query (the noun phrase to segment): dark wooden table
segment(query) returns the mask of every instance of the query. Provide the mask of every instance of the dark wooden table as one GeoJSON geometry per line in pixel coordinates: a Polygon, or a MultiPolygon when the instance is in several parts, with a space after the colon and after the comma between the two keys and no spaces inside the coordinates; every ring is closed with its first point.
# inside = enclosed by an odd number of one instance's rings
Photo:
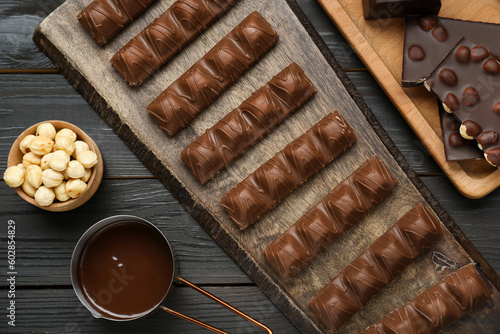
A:
{"type": "MultiPolygon", "coordinates": [[[[0,183],[1,222],[0,233],[0,332],[25,333],[30,332],[73,333],[123,332],[140,333],[206,333],[207,331],[160,311],[145,319],[127,323],[119,323],[93,319],[76,298],[70,283],[69,264],[74,245],[83,232],[92,224],[105,217],[118,214],[132,214],[148,219],[160,227],[169,238],[176,254],[181,276],[201,286],[271,327],[275,333],[298,333],[296,329],[213,240],[139,160],[33,44],[31,37],[36,25],[60,4],[63,0],[0,0],[0,158],[2,175],[6,166],[7,156],[12,142],[28,126],[44,120],[57,119],[69,121],[84,129],[100,147],[105,163],[104,179],[96,195],[85,205],[71,212],[53,213],[43,211],[24,202],[4,182],[0,183]],[[15,327],[7,326],[8,293],[10,289],[7,279],[7,223],[14,220],[16,228],[15,327]]],[[[387,132],[424,182],[495,270],[500,270],[500,191],[495,191],[482,200],[469,200],[460,195],[442,172],[383,92],[315,0],[298,0],[300,5],[328,45],[387,132]]],[[[166,302],[168,306],[208,322],[231,333],[257,333],[259,330],[185,286],[178,285],[166,302]]]]}

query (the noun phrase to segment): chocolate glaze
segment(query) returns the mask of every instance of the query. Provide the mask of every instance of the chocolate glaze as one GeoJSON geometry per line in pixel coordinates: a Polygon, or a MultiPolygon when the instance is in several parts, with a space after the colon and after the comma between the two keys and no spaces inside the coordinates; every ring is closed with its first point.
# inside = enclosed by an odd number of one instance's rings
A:
{"type": "Polygon", "coordinates": [[[179,52],[190,42],[204,31],[234,4],[238,0],[177,0],[161,15],[151,23],[141,32],[119,50],[111,59],[112,65],[130,86],[137,86],[142,84],[144,80],[150,76],[179,52]]]}
{"type": "Polygon", "coordinates": [[[383,19],[394,17],[403,17],[408,15],[431,14],[438,14],[441,7],[441,0],[362,0],[364,17],[366,20],[383,19]]]}
{"type": "Polygon", "coordinates": [[[491,297],[491,293],[486,284],[480,275],[476,270],[473,264],[469,264],[451,274],[442,281],[406,304],[390,313],[378,322],[361,333],[364,334],[417,334],[421,333],[436,334],[456,320],[468,313],[491,297]]]}
{"type": "Polygon", "coordinates": [[[353,130],[336,110],[323,118],[305,133],[290,143],[282,150],[224,195],[221,200],[222,205],[237,226],[242,230],[253,224],[260,216],[273,208],[294,190],[339,155],[348,149],[356,140],[356,136],[353,130]]]}
{"type": "Polygon", "coordinates": [[[405,26],[405,35],[402,78],[402,85],[405,87],[411,87],[422,83],[454,47],[463,36],[473,40],[478,44],[489,48],[493,54],[500,55],[500,44],[497,37],[500,35],[500,25],[496,24],[480,22],[466,21],[439,17],[432,15],[425,16],[410,16],[406,17],[405,26]],[[415,57],[415,46],[417,46],[424,52],[424,57],[419,59],[411,59],[415,57]]]}
{"type": "Polygon", "coordinates": [[[145,223],[123,221],[111,224],[98,231],[85,245],[79,259],[77,273],[81,290],[89,303],[100,313],[110,318],[123,320],[140,317],[148,313],[158,305],[168,292],[173,275],[173,257],[167,242],[161,233],[153,227],[145,223]]]}
{"type": "Polygon", "coordinates": [[[170,135],[174,135],[187,125],[199,113],[207,107],[214,101],[277,43],[279,37],[277,33],[261,14],[256,11],[248,16],[206,54],[148,105],[147,110],[164,130],[170,135]]]}
{"type": "Polygon", "coordinates": [[[500,76],[495,68],[500,65],[496,57],[491,55],[486,48],[478,46],[474,43],[466,39],[462,39],[450,52],[431,74],[426,82],[430,89],[447,107],[462,123],[467,135],[477,140],[483,150],[488,161],[493,164],[500,157],[493,157],[494,151],[489,152],[493,148],[500,147],[500,142],[489,139],[498,138],[500,131],[500,116],[495,111],[495,106],[500,100],[500,92],[498,88],[500,84],[500,76]],[[465,57],[466,49],[470,49],[470,59],[465,57]],[[446,76],[441,75],[448,72],[446,76]]]}
{"type": "Polygon", "coordinates": [[[264,250],[264,254],[268,261],[283,279],[289,279],[295,276],[318,255],[363,217],[376,205],[389,195],[399,182],[387,168],[383,162],[376,157],[371,157],[355,171],[343,181],[331,192],[311,209],[286,231],[277,238],[264,250]]]}
{"type": "Polygon", "coordinates": [[[143,11],[149,7],[154,0],[95,0],[82,11],[78,14],[77,19],[83,27],[99,45],[104,45],[121,31],[127,25],[140,15],[143,11]]]}
{"type": "Polygon", "coordinates": [[[422,204],[419,203],[409,211],[395,224],[370,246],[311,299],[308,303],[312,310],[329,330],[335,331],[359,310],[375,295],[390,282],[417,257],[432,246],[442,233],[442,228],[439,222],[426,210],[422,204]]]}
{"type": "Polygon", "coordinates": [[[438,104],[442,135],[446,158],[447,161],[479,160],[484,158],[483,152],[478,147],[475,141],[464,139],[460,134],[459,130],[461,123],[453,114],[447,113],[440,102],[438,104]]]}
{"type": "Polygon", "coordinates": [[[301,67],[295,63],[292,63],[273,78],[264,86],[254,93],[237,108],[232,111],[182,151],[181,158],[198,180],[203,184],[241,155],[250,147],[281,123],[283,119],[297,110],[318,91],[304,73],[301,67]]]}

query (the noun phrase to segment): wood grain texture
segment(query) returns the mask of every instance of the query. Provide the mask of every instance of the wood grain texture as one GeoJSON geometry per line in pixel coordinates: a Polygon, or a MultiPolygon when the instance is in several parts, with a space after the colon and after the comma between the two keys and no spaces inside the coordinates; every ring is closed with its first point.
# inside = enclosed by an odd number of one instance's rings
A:
{"type": "MultiPolygon", "coordinates": [[[[500,185],[500,171],[493,168],[484,161],[452,162],[446,161],[439,122],[438,111],[435,97],[427,92],[422,86],[414,88],[402,88],[401,84],[402,60],[404,37],[404,19],[364,21],[361,3],[347,0],[318,0],[347,39],[389,97],[432,155],[438,164],[460,192],[465,196],[471,198],[482,198],[495,189],[500,185]]],[[[496,1],[486,0],[479,1],[472,7],[462,2],[448,0],[444,2],[439,15],[447,17],[500,23],[500,6],[496,1]]]]}
{"type": "MultiPolygon", "coordinates": [[[[177,197],[220,244],[300,330],[315,333],[323,332],[306,305],[308,299],[408,209],[423,198],[372,128],[376,122],[368,123],[364,115],[371,115],[368,110],[361,111],[357,106],[363,104],[342,72],[342,82],[284,1],[279,1],[271,8],[263,1],[242,1],[220,21],[140,89],[131,91],[110,68],[107,60],[116,50],[120,41],[135,33],[156,13],[166,4],[161,2],[105,48],[99,49],[91,45],[87,48],[76,47],[67,37],[77,38],[87,45],[88,41],[70,18],[83,6],[81,0],[68,1],[42,23],[36,31],[35,40],[42,49],[49,54],[68,79],[155,174],[177,197]],[[378,155],[401,181],[397,190],[368,216],[335,244],[302,275],[287,283],[280,281],[272,272],[261,253],[266,244],[333,188],[339,182],[373,154],[378,155]],[[233,26],[256,8],[276,27],[282,37],[275,48],[243,78],[186,129],[174,138],[168,138],[151,119],[144,117],[144,109],[151,99],[180,74],[233,26]],[[192,140],[237,104],[291,61],[299,63],[319,89],[318,95],[306,106],[224,172],[202,187],[179,160],[179,152],[192,140]],[[358,131],[359,142],[348,152],[296,191],[252,228],[244,233],[238,232],[216,202],[227,190],[332,109],[339,109],[348,122],[358,131]],[[356,104],[351,96],[358,99],[356,104]],[[349,93],[344,85],[350,87],[349,93]]],[[[417,291],[438,281],[441,274],[436,273],[429,254],[415,262],[376,299],[380,302],[360,311],[344,328],[345,332],[358,331],[377,320],[400,300],[409,300],[417,291]],[[416,279],[417,275],[426,279],[416,279]]],[[[460,266],[471,261],[469,256],[447,232],[436,247],[439,252],[450,257],[460,266]]],[[[487,317],[496,320],[497,302],[487,317]]],[[[466,240],[455,227],[454,232],[465,246],[466,240]]],[[[480,330],[487,330],[489,324],[475,326],[480,330]]],[[[488,264],[481,259],[481,265],[488,270],[488,264]]],[[[336,62],[335,69],[342,71],[336,62]]],[[[427,191],[419,186],[421,192],[427,191]]]]}

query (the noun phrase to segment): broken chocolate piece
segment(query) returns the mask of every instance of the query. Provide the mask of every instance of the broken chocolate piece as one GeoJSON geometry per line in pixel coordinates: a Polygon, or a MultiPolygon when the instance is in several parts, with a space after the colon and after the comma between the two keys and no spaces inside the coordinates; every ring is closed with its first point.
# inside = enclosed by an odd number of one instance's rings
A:
{"type": "Polygon", "coordinates": [[[272,158],[263,164],[255,171],[229,191],[221,198],[221,204],[238,228],[242,230],[253,224],[257,219],[280,203],[284,198],[319,171],[327,164],[349,148],[356,140],[356,136],[353,130],[338,112],[334,111],[326,116],[302,135],[287,145],[272,158]]]}
{"type": "Polygon", "coordinates": [[[385,19],[393,17],[403,17],[407,15],[436,14],[438,14],[441,7],[441,0],[363,0],[363,11],[365,20],[385,19]]]}
{"type": "Polygon", "coordinates": [[[323,324],[331,331],[335,331],[359,310],[374,296],[390,282],[417,257],[433,245],[442,233],[441,224],[419,203],[409,211],[396,223],[371,245],[356,259],[333,279],[308,302],[312,310],[320,319],[323,324]]]}
{"type": "Polygon", "coordinates": [[[381,160],[374,156],[369,159],[343,181],[331,192],[304,215],[286,231],[275,239],[263,252],[266,258],[282,279],[287,280],[295,276],[318,255],[322,253],[330,245],[362,218],[374,207],[390,194],[397,185],[398,181],[381,160]]]}

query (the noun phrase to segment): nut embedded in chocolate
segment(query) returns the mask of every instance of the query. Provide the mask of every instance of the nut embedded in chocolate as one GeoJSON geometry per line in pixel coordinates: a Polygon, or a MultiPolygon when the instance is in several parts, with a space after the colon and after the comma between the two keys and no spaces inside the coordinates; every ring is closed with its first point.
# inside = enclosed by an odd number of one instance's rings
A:
{"type": "Polygon", "coordinates": [[[472,48],[471,55],[471,59],[476,62],[482,61],[490,55],[489,51],[485,48],[481,46],[475,46],[472,48]]]}
{"type": "MultiPolygon", "coordinates": [[[[475,138],[481,134],[482,130],[481,126],[475,122],[470,120],[465,120],[462,124],[461,128],[463,127],[465,129],[464,133],[465,131],[466,136],[463,137],[467,139],[475,138]]],[[[462,128],[461,130],[462,135],[463,133],[462,128]]]]}
{"type": "Polygon", "coordinates": [[[411,60],[416,61],[420,61],[424,59],[425,57],[425,53],[421,46],[415,45],[414,45],[410,47],[408,51],[408,56],[411,60]]]}
{"type": "Polygon", "coordinates": [[[430,15],[426,15],[428,16],[424,16],[418,19],[418,23],[421,28],[425,31],[428,31],[432,29],[436,24],[438,20],[436,16],[430,15]]]}
{"type": "Polygon", "coordinates": [[[479,100],[479,95],[476,89],[472,87],[467,87],[464,91],[462,95],[462,99],[465,105],[470,107],[475,105],[479,100]]]}
{"type": "Polygon", "coordinates": [[[460,125],[459,121],[453,115],[447,114],[445,118],[445,127],[452,131],[456,131],[459,129],[460,125]]]}
{"type": "Polygon", "coordinates": [[[500,167],[500,147],[495,147],[485,152],[484,156],[489,163],[495,167],[500,167]]]}
{"type": "Polygon", "coordinates": [[[477,139],[478,143],[481,147],[484,150],[498,143],[498,134],[494,131],[486,131],[481,133],[477,139]]]}
{"type": "Polygon", "coordinates": [[[493,75],[500,73],[500,64],[498,60],[492,57],[490,58],[489,58],[483,63],[483,67],[486,72],[493,75]]]}
{"type": "Polygon", "coordinates": [[[464,138],[460,135],[457,133],[451,133],[448,139],[450,146],[455,147],[459,147],[464,145],[465,143],[464,138]]]}
{"type": "Polygon", "coordinates": [[[452,112],[458,110],[460,104],[458,98],[452,93],[448,93],[445,98],[443,102],[444,104],[449,110],[446,110],[446,108],[444,109],[448,112],[452,112]]]}
{"type": "Polygon", "coordinates": [[[495,104],[494,111],[495,113],[500,115],[500,102],[499,102],[495,104]]]}
{"type": "Polygon", "coordinates": [[[471,56],[471,52],[469,48],[465,46],[460,46],[456,51],[455,56],[457,60],[458,61],[462,63],[467,64],[470,60],[471,56]]]}
{"type": "Polygon", "coordinates": [[[457,82],[457,77],[454,71],[450,69],[446,68],[445,68],[440,71],[439,76],[440,80],[449,86],[456,86],[457,82]]]}
{"type": "Polygon", "coordinates": [[[447,31],[443,26],[439,25],[435,27],[434,28],[432,31],[432,35],[437,41],[442,42],[443,42],[447,40],[447,31]]]}

